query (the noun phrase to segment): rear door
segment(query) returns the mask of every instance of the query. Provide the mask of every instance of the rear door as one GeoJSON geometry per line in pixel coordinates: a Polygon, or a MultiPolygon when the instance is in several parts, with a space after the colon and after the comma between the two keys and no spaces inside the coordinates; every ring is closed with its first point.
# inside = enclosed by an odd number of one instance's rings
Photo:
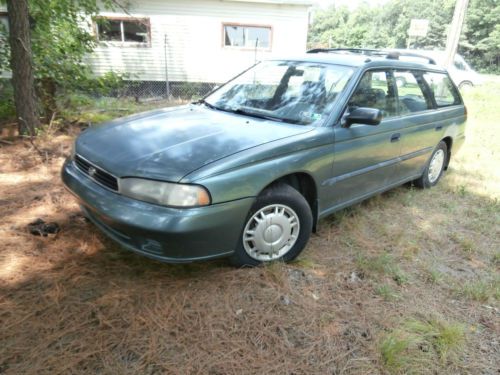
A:
{"type": "Polygon", "coordinates": [[[397,172],[401,181],[412,177],[416,177],[421,173],[422,169],[437,143],[440,135],[440,130],[435,121],[435,107],[428,88],[426,85],[421,72],[409,70],[401,70],[395,69],[394,74],[397,85],[398,109],[401,119],[405,123],[405,127],[401,131],[401,160],[397,172]]]}
{"type": "Polygon", "coordinates": [[[401,132],[401,161],[397,173],[401,180],[419,177],[422,173],[428,159],[440,140],[444,138],[447,127],[457,122],[457,116],[462,114],[460,105],[461,101],[448,76],[444,73],[418,71],[396,70],[394,74],[396,81],[399,112],[406,125],[401,132]],[[398,83],[404,81],[404,85],[398,83]]]}
{"type": "Polygon", "coordinates": [[[375,126],[360,124],[354,124],[346,128],[342,122],[334,128],[335,136],[333,176],[328,182],[330,192],[331,206],[336,207],[347,205],[351,202],[371,194],[392,184],[396,180],[395,172],[401,149],[399,144],[401,124],[397,116],[394,80],[390,69],[384,70],[372,70],[365,72],[347,103],[343,118],[353,109],[357,107],[367,107],[380,109],[383,113],[383,120],[379,125],[375,126]]]}

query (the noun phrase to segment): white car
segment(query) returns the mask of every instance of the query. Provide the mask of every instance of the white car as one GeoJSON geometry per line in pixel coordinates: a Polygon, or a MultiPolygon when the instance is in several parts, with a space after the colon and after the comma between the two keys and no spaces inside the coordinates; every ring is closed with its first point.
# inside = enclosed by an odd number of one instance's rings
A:
{"type": "MultiPolygon", "coordinates": [[[[479,74],[471,68],[461,55],[456,54],[452,66],[445,66],[448,71],[450,76],[453,81],[460,89],[464,89],[470,87],[482,84],[483,80],[479,74]]],[[[435,60],[438,65],[445,65],[445,51],[435,50],[411,50],[402,49],[394,51],[404,52],[403,51],[427,56],[435,60]]]]}

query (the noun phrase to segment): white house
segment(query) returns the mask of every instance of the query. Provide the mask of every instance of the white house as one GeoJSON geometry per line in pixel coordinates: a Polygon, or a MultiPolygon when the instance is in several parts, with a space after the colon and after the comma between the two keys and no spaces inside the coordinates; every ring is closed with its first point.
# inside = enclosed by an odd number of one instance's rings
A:
{"type": "Polygon", "coordinates": [[[308,8],[312,4],[312,0],[129,0],[129,6],[126,10],[117,8],[113,11],[103,10],[99,18],[92,26],[92,31],[99,41],[98,46],[88,60],[97,76],[110,71],[128,74],[131,80],[154,82],[168,80],[174,82],[204,82],[219,83],[225,81],[255,62],[272,54],[290,54],[305,52],[308,27],[308,8]]]}
{"type": "Polygon", "coordinates": [[[300,53],[305,51],[308,26],[308,8],[311,4],[311,0],[133,0],[126,13],[116,8],[114,12],[102,11],[103,22],[99,21],[93,27],[100,44],[90,59],[96,73],[101,74],[111,70],[130,74],[133,79],[144,81],[165,81],[167,73],[169,81],[186,82],[223,82],[254,63],[256,59],[261,59],[273,53],[300,53]]]}

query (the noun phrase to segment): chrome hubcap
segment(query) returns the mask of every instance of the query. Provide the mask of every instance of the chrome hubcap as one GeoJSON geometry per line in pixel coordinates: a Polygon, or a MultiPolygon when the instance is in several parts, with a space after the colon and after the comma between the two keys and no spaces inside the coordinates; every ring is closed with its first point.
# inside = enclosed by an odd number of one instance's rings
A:
{"type": "Polygon", "coordinates": [[[291,208],[284,205],[275,204],[264,207],[255,213],[246,224],[243,235],[243,242],[244,248],[247,254],[254,259],[260,261],[269,261],[278,259],[285,255],[294,245],[297,241],[300,230],[300,223],[297,215],[291,208]]]}
{"type": "Polygon", "coordinates": [[[428,174],[428,179],[430,183],[434,183],[437,180],[441,173],[442,169],[444,165],[445,155],[443,150],[439,148],[433,156],[429,165],[428,174]]]}

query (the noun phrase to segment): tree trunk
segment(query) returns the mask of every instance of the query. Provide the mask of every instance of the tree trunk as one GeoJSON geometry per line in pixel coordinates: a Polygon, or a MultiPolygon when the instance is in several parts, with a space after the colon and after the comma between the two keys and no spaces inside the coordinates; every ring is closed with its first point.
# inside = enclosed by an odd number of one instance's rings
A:
{"type": "Polygon", "coordinates": [[[14,98],[19,130],[20,134],[26,134],[35,135],[35,129],[39,127],[40,123],[37,114],[37,102],[34,85],[29,21],[28,0],[7,0],[7,5],[9,25],[9,40],[11,52],[11,59],[10,64],[12,72],[12,80],[14,92],[14,98]]]}

